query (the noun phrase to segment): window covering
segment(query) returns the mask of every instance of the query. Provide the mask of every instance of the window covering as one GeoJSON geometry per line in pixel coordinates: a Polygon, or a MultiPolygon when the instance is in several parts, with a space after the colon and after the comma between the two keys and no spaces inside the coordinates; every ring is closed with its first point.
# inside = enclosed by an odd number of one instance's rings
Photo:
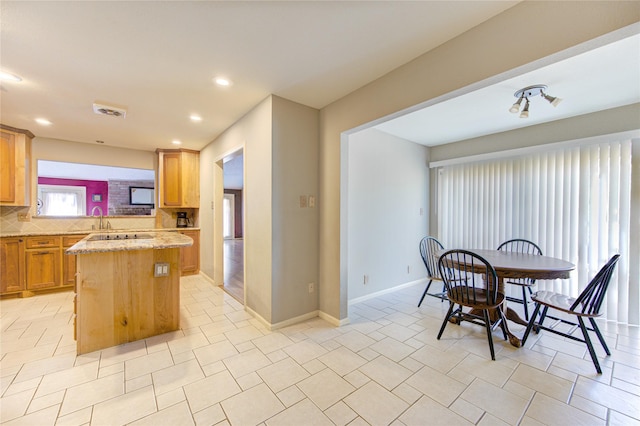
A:
{"type": "Polygon", "coordinates": [[[640,324],[639,276],[629,277],[630,259],[640,259],[639,253],[630,253],[631,219],[640,212],[632,212],[632,143],[632,139],[560,148],[513,158],[454,165],[439,168],[437,175],[437,236],[447,248],[496,248],[503,241],[513,238],[525,238],[537,243],[545,255],[564,259],[577,265],[569,280],[538,281],[538,288],[577,296],[613,254],[620,253],[621,257],[611,283],[601,312],[606,319],[631,324],[640,324]]]}

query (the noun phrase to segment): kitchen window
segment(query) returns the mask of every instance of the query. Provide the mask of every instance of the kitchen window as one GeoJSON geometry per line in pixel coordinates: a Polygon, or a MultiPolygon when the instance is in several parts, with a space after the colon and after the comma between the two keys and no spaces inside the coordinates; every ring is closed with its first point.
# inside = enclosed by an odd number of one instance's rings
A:
{"type": "Polygon", "coordinates": [[[86,188],[78,186],[69,186],[38,184],[38,215],[55,216],[86,216],[86,188]]]}

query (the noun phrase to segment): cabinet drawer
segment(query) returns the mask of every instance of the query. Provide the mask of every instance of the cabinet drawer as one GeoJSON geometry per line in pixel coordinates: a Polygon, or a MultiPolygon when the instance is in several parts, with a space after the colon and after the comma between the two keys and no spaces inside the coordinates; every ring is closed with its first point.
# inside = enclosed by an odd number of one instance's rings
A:
{"type": "Polygon", "coordinates": [[[73,236],[64,236],[62,241],[63,247],[68,248],[66,247],[70,247],[74,245],[81,240],[87,236],[85,235],[75,235],[73,236]]]}
{"type": "Polygon", "coordinates": [[[60,248],[60,237],[56,236],[50,237],[42,236],[44,237],[28,237],[26,240],[26,249],[52,248],[60,248]]]}

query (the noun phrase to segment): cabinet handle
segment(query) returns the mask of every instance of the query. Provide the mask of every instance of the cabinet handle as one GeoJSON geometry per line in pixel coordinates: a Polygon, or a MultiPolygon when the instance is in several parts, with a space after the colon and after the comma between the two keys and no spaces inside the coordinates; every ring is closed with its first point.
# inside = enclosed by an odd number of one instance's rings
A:
{"type": "Polygon", "coordinates": [[[38,252],[32,253],[35,255],[47,255],[52,253],[47,251],[45,252],[38,252]]]}
{"type": "Polygon", "coordinates": [[[37,243],[37,244],[42,245],[50,244],[50,242],[48,241],[40,241],[38,242],[37,243]]]}

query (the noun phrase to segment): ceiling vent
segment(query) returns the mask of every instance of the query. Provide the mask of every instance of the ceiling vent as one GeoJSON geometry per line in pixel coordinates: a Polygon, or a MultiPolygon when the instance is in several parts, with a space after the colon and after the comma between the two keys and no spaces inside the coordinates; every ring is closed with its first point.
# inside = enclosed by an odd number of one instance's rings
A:
{"type": "Polygon", "coordinates": [[[96,114],[109,116],[114,117],[125,118],[127,110],[123,108],[112,106],[97,103],[93,103],[93,110],[96,114]]]}

